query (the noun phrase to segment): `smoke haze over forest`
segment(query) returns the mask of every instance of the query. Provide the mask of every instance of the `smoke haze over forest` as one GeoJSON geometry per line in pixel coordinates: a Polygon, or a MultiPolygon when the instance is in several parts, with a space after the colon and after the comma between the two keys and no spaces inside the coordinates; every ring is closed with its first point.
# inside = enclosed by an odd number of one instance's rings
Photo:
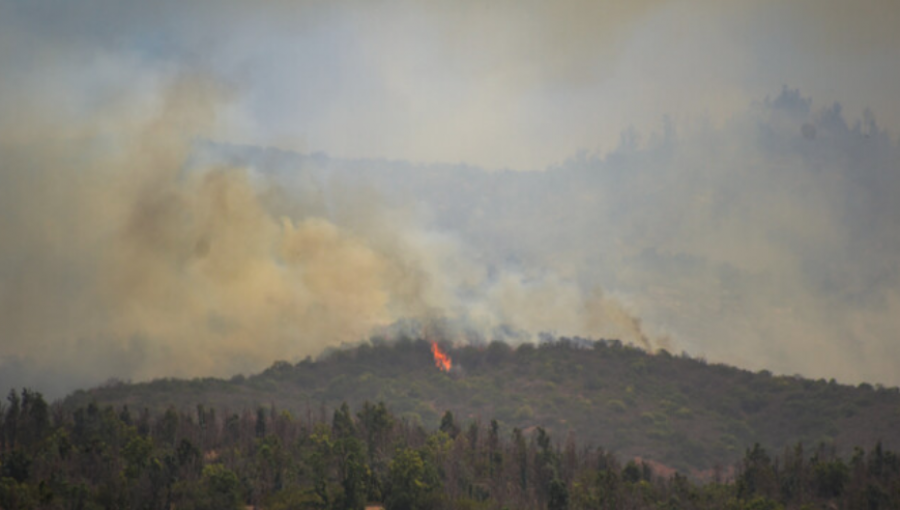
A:
{"type": "Polygon", "coordinates": [[[855,382],[900,385],[900,144],[899,10],[894,1],[867,0],[850,6],[831,1],[769,2],[561,2],[523,6],[516,2],[281,2],[127,3],[0,0],[0,293],[0,388],[28,385],[54,395],[111,378],[224,375],[261,369],[277,359],[295,360],[362,339],[399,321],[446,324],[454,338],[534,340],[539,332],[613,338],[747,367],[855,382]]]}

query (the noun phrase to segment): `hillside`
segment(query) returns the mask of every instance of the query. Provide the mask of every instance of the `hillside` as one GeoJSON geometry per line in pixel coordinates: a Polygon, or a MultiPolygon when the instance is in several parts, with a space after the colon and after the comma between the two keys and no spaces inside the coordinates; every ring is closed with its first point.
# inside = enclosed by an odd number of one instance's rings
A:
{"type": "Polygon", "coordinates": [[[301,415],[325,416],[344,401],[356,409],[365,401],[384,401],[392,412],[410,422],[434,428],[448,409],[462,422],[498,420],[502,429],[544,427],[561,443],[571,434],[579,443],[599,445],[626,458],[640,456],[689,473],[729,465],[739,459],[749,445],[756,443],[776,452],[800,442],[810,446],[832,442],[845,453],[855,446],[870,448],[879,440],[890,449],[900,448],[900,393],[897,388],[851,387],[830,381],[757,373],[664,352],[651,354],[616,341],[561,340],[514,348],[502,343],[449,347],[455,365],[451,373],[440,372],[434,365],[428,341],[403,339],[395,342],[375,341],[357,347],[334,351],[316,361],[307,359],[295,365],[280,361],[259,375],[229,379],[160,380],[136,384],[112,382],[100,388],[74,393],[64,401],[64,407],[73,408],[92,402],[159,411],[171,406],[188,413],[199,405],[240,411],[272,406],[301,415]]]}

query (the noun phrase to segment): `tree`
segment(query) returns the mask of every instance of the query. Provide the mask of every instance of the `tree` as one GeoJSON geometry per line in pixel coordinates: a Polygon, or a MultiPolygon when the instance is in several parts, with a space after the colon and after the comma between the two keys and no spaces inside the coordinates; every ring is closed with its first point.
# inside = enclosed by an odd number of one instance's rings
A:
{"type": "Polygon", "coordinates": [[[209,464],[203,468],[204,499],[197,505],[198,509],[208,510],[229,509],[241,509],[240,486],[240,481],[235,473],[221,464],[209,464]]]}
{"type": "Polygon", "coordinates": [[[10,478],[20,483],[27,481],[31,470],[32,462],[32,457],[23,448],[16,448],[3,457],[2,467],[0,467],[0,477],[10,478]]]}
{"type": "Polygon", "coordinates": [[[568,488],[564,482],[557,478],[555,478],[550,483],[549,487],[548,510],[568,510],[569,497],[568,488]]]}
{"type": "Polygon", "coordinates": [[[815,465],[813,472],[814,483],[819,496],[825,498],[835,498],[840,497],[849,478],[849,470],[846,464],[840,459],[835,459],[828,462],[821,462],[815,465]]]}
{"type": "Polygon", "coordinates": [[[306,462],[309,467],[313,485],[313,489],[317,500],[321,501],[323,508],[328,506],[330,500],[328,488],[328,478],[332,455],[333,455],[334,444],[331,439],[331,429],[325,424],[317,424],[313,432],[309,437],[310,449],[306,462]]]}
{"type": "Polygon", "coordinates": [[[775,495],[775,473],[773,469],[771,459],[763,448],[757,442],[751,449],[747,449],[745,456],[742,462],[742,471],[738,477],[737,482],[738,498],[749,499],[756,495],[771,497],[775,495]]]}
{"type": "Polygon", "coordinates": [[[342,438],[349,437],[355,434],[356,430],[349,408],[346,402],[343,402],[341,407],[334,411],[332,423],[335,438],[342,438]]]}
{"type": "Polygon", "coordinates": [[[499,447],[500,443],[499,430],[499,425],[496,419],[491,420],[488,442],[489,460],[489,473],[492,479],[499,473],[502,466],[503,458],[499,447]]]}
{"type": "Polygon", "coordinates": [[[126,444],[122,451],[122,455],[127,463],[125,471],[126,478],[134,479],[138,477],[150,463],[151,456],[153,449],[153,443],[151,438],[137,435],[126,444]]]}
{"type": "Polygon", "coordinates": [[[22,414],[19,426],[23,442],[27,447],[43,439],[49,430],[50,426],[49,417],[49,408],[41,393],[23,388],[21,395],[22,414]]]}
{"type": "Polygon", "coordinates": [[[442,418],[440,426],[440,430],[445,433],[452,438],[455,439],[460,432],[459,428],[455,422],[454,417],[452,412],[448,410],[445,413],[442,418]]]}
{"type": "Polygon", "coordinates": [[[528,487],[528,451],[522,431],[518,428],[514,428],[512,433],[513,435],[513,458],[518,467],[519,475],[519,484],[523,492],[527,491],[528,487]]]}
{"type": "Polygon", "coordinates": [[[370,472],[368,467],[364,462],[360,440],[354,437],[340,438],[336,443],[336,449],[338,456],[338,470],[342,492],[336,501],[335,508],[343,510],[356,510],[364,507],[367,493],[367,482],[370,477],[370,472]]]}
{"type": "Polygon", "coordinates": [[[265,410],[263,407],[259,407],[256,414],[255,433],[257,438],[263,438],[266,434],[266,419],[265,410]]]}
{"type": "Polygon", "coordinates": [[[334,412],[332,424],[335,439],[333,449],[337,461],[338,475],[342,489],[335,501],[334,508],[344,510],[354,510],[364,507],[367,490],[367,481],[370,475],[368,467],[365,463],[361,441],[355,436],[356,428],[348,406],[345,401],[340,408],[334,412]]]}
{"type": "Polygon", "coordinates": [[[127,403],[123,408],[119,415],[120,421],[127,426],[132,425],[132,419],[127,403]]]}
{"type": "Polygon", "coordinates": [[[179,420],[178,415],[174,407],[170,406],[166,411],[163,417],[157,424],[157,433],[162,443],[174,447],[179,420]]]}
{"type": "Polygon", "coordinates": [[[436,471],[433,466],[426,463],[419,452],[410,448],[405,448],[398,453],[390,464],[389,473],[389,487],[388,496],[385,503],[387,510],[424,510],[434,508],[439,498],[438,490],[440,486],[436,471]]]}
{"type": "Polygon", "coordinates": [[[367,401],[363,405],[362,409],[357,415],[361,427],[364,433],[369,459],[370,466],[375,464],[379,453],[385,445],[387,436],[394,425],[393,418],[389,412],[383,401],[374,406],[367,401]]]}
{"type": "Polygon", "coordinates": [[[3,429],[4,449],[13,448],[16,444],[16,437],[18,429],[20,409],[20,400],[15,389],[11,389],[7,397],[9,404],[3,423],[3,429]]]}
{"type": "Polygon", "coordinates": [[[642,471],[641,469],[634,460],[630,460],[626,465],[622,472],[622,479],[627,482],[631,483],[635,483],[639,482],[642,478],[642,471]]]}
{"type": "Polygon", "coordinates": [[[24,483],[20,483],[12,478],[0,478],[0,508],[7,510],[14,510],[35,508],[37,499],[34,488],[24,483]]]}

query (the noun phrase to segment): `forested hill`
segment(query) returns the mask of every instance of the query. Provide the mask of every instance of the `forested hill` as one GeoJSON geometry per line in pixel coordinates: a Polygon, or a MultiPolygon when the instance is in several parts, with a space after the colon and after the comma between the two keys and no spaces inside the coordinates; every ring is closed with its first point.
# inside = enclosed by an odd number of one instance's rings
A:
{"type": "Polygon", "coordinates": [[[528,432],[540,425],[560,442],[570,438],[581,444],[599,445],[625,458],[642,457],[688,473],[733,464],[756,442],[777,453],[800,442],[810,447],[831,443],[846,454],[858,446],[869,449],[879,441],[892,450],[900,448],[900,391],[896,388],[875,388],[864,383],[855,388],[829,381],[753,372],[661,351],[655,355],[617,341],[562,340],[512,347],[498,342],[480,346],[445,347],[455,363],[449,374],[436,368],[428,341],[406,339],[393,342],[375,341],[357,347],[334,351],[316,361],[308,359],[295,365],[279,361],[261,374],[229,379],[158,380],[139,384],[114,383],[70,395],[62,405],[71,409],[91,403],[159,412],[171,406],[182,412],[193,412],[199,405],[239,413],[272,407],[310,419],[327,416],[344,401],[358,409],[365,401],[385,403],[392,412],[412,424],[419,422],[428,429],[436,428],[446,410],[452,411],[461,423],[497,421],[507,433],[515,427],[528,432]]]}

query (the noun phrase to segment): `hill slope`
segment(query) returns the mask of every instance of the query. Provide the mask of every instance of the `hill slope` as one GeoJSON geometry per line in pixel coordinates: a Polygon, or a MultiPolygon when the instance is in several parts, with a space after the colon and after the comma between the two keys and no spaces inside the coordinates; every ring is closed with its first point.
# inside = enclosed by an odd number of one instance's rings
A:
{"type": "Polygon", "coordinates": [[[185,410],[201,404],[238,410],[270,405],[316,415],[345,401],[355,408],[365,401],[384,401],[394,413],[434,428],[447,409],[463,420],[498,420],[503,428],[543,426],[561,441],[571,433],[578,442],[600,445],[625,457],[641,456],[685,471],[700,470],[737,461],[748,446],[757,442],[774,451],[802,442],[808,445],[833,442],[845,450],[858,446],[870,448],[880,439],[888,449],[900,448],[900,391],[896,388],[851,387],[835,383],[751,372],[664,352],[653,355],[616,341],[591,342],[565,339],[536,346],[526,343],[514,349],[503,343],[449,348],[455,367],[449,374],[435,368],[428,341],[406,339],[391,343],[380,341],[334,352],[317,361],[305,360],[295,365],[279,361],[262,373],[248,378],[176,380],[169,379],[137,384],[116,383],[70,395],[63,404],[72,408],[95,399],[98,403],[158,410],[170,406],[185,410]]]}

